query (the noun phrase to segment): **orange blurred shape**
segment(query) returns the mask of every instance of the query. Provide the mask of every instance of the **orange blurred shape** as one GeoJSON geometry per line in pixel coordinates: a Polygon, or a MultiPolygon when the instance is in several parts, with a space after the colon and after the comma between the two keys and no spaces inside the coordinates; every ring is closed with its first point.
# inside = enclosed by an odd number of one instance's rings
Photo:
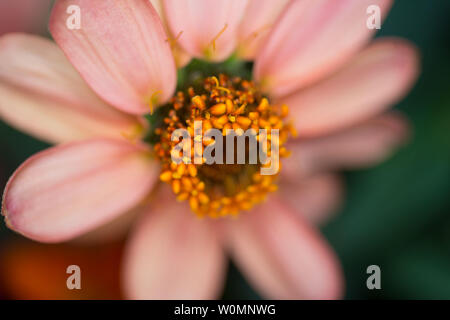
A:
{"type": "Polygon", "coordinates": [[[34,299],[38,300],[49,299],[53,300],[70,299],[120,299],[119,270],[122,247],[120,244],[113,244],[97,246],[80,246],[69,244],[52,245],[35,243],[30,241],[8,242],[0,251],[0,291],[9,299],[21,299],[25,300],[34,299]],[[78,265],[81,270],[81,289],[68,290],[66,282],[71,273],[66,273],[67,267],[71,265],[78,265]]]}

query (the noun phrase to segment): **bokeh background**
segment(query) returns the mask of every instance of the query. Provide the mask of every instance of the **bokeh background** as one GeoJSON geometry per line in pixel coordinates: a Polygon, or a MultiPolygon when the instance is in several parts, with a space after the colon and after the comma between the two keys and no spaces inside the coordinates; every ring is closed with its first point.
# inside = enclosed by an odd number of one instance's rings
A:
{"type": "MultiPolygon", "coordinates": [[[[419,47],[422,55],[422,74],[411,94],[395,107],[408,115],[414,129],[414,134],[410,143],[381,165],[371,169],[342,173],[347,185],[346,198],[341,208],[330,222],[323,227],[323,232],[336,251],[343,265],[346,281],[346,299],[450,299],[450,18],[450,0],[397,0],[377,36],[398,36],[409,39],[419,47]],[[381,290],[368,290],[366,286],[366,268],[373,263],[381,268],[381,290]]],[[[116,243],[95,247],[69,244],[55,245],[39,245],[10,232],[2,222],[0,228],[0,298],[121,298],[118,284],[121,244],[116,243]],[[83,280],[89,282],[90,291],[72,292],[65,289],[65,266],[78,260],[84,273],[83,280]]],[[[2,191],[8,178],[23,161],[36,152],[45,149],[48,145],[19,132],[0,121],[0,187],[2,191]]],[[[234,266],[231,264],[223,297],[227,299],[252,299],[260,297],[249,286],[234,266]]],[[[49,7],[24,30],[48,35],[42,26],[49,11],[49,7]]],[[[8,10],[15,1],[0,0],[0,11],[8,10]]],[[[9,27],[0,27],[0,33],[17,29],[13,19],[9,19],[9,27]]],[[[29,0],[35,3],[50,4],[51,0],[29,0]]],[[[0,21],[5,26],[6,20],[0,21]]]]}

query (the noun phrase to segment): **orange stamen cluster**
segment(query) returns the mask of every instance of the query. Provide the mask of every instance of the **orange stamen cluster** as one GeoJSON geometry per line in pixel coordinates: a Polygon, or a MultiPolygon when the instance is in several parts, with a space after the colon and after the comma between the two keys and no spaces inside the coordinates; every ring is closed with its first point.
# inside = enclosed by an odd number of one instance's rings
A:
{"type": "Polygon", "coordinates": [[[216,141],[204,139],[202,143],[194,144],[194,121],[202,121],[202,134],[212,128],[221,130],[225,140],[227,133],[227,129],[232,129],[238,135],[248,129],[252,129],[257,133],[256,140],[259,141],[259,129],[266,129],[269,133],[267,137],[268,145],[265,151],[268,157],[271,152],[271,141],[270,130],[279,129],[279,140],[277,148],[280,158],[288,156],[288,152],[284,146],[289,136],[294,133],[291,125],[286,123],[288,112],[287,106],[273,106],[257,89],[253,82],[236,77],[231,79],[224,75],[220,75],[219,79],[212,77],[205,78],[200,85],[189,87],[185,92],[181,91],[176,94],[169,103],[169,109],[163,119],[163,124],[154,131],[158,138],[154,148],[156,155],[160,160],[162,165],[162,172],[159,178],[171,186],[179,201],[188,201],[192,210],[199,216],[221,217],[231,214],[236,215],[242,210],[249,210],[256,204],[262,202],[268,193],[277,190],[277,175],[263,175],[259,172],[261,167],[270,166],[270,163],[264,164],[260,162],[256,164],[206,164],[203,157],[200,164],[195,164],[194,155],[203,155],[204,148],[216,141]],[[178,164],[172,161],[171,153],[177,142],[171,140],[172,133],[177,129],[185,129],[191,134],[191,159],[184,159],[178,164]]]}

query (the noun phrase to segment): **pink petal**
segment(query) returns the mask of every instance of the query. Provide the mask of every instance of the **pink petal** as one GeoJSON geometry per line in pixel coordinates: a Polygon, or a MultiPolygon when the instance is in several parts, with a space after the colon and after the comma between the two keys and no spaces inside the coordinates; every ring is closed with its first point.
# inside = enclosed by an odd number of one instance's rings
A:
{"type": "Polygon", "coordinates": [[[154,9],[155,9],[163,23],[165,22],[165,19],[162,4],[162,0],[149,0],[151,3],[154,9]]]}
{"type": "Polygon", "coordinates": [[[223,282],[225,261],[224,256],[209,220],[201,220],[194,215],[185,204],[176,202],[172,194],[167,196],[159,196],[146,216],[138,223],[126,250],[124,270],[124,287],[128,298],[135,299],[210,299],[217,298],[223,282]]]}
{"type": "Polygon", "coordinates": [[[51,4],[51,0],[16,0],[12,1],[0,1],[0,35],[12,32],[20,32],[41,33],[45,31],[46,21],[46,17],[50,9],[51,4]]]}
{"type": "Polygon", "coordinates": [[[299,216],[285,205],[274,195],[266,203],[259,206],[249,213],[242,214],[234,221],[229,221],[228,232],[231,252],[238,265],[255,288],[266,297],[277,299],[335,299],[341,297],[343,288],[342,277],[339,264],[333,252],[319,234],[299,216]]]}
{"type": "Polygon", "coordinates": [[[368,40],[374,31],[367,28],[366,23],[369,16],[366,11],[370,5],[379,5],[382,17],[386,16],[393,0],[341,0],[337,1],[321,0],[304,0],[302,1],[292,1],[273,30],[255,63],[255,76],[264,86],[266,90],[275,96],[285,95],[314,82],[330,74],[353,56],[368,40]]]}
{"type": "Polygon", "coordinates": [[[418,76],[418,59],[416,50],[409,44],[403,41],[390,39],[377,41],[361,53],[347,66],[332,77],[312,87],[282,99],[282,102],[290,106],[291,116],[300,136],[311,136],[325,134],[329,132],[369,118],[381,112],[396,102],[408,92],[418,76]]]}
{"type": "Polygon", "coordinates": [[[145,199],[135,207],[121,214],[112,220],[86,233],[84,233],[80,236],[71,240],[71,243],[85,245],[94,245],[108,243],[116,243],[125,239],[135,222],[140,216],[148,211],[149,204],[145,199]]]}
{"type": "Polygon", "coordinates": [[[249,0],[249,3],[245,12],[245,14],[239,27],[238,38],[239,44],[237,52],[240,57],[247,60],[253,60],[256,55],[258,54],[270,31],[283,10],[286,6],[289,0],[279,0],[275,1],[271,0],[249,0]]]}
{"type": "Polygon", "coordinates": [[[218,61],[224,60],[231,55],[236,46],[237,35],[239,24],[243,16],[247,4],[247,0],[217,0],[213,1],[207,0],[163,0],[163,4],[168,24],[173,35],[177,35],[182,33],[178,40],[178,44],[187,52],[193,56],[199,58],[205,58],[209,60],[218,61]]]}
{"type": "Polygon", "coordinates": [[[191,60],[191,56],[184,51],[177,43],[176,39],[177,35],[172,35],[168,26],[167,27],[167,22],[165,16],[163,8],[162,0],[150,0],[154,8],[157,12],[164,26],[166,33],[170,38],[172,42],[171,47],[172,51],[176,64],[177,68],[181,68],[187,65],[191,60]]]}
{"type": "Polygon", "coordinates": [[[291,142],[288,148],[292,151],[292,155],[288,158],[283,160],[283,169],[281,172],[284,176],[298,179],[319,172],[341,169],[348,169],[366,167],[374,165],[380,162],[389,156],[396,148],[407,140],[409,131],[407,122],[400,114],[390,113],[371,120],[348,129],[329,136],[319,138],[303,140],[302,139],[291,142]]]}
{"type": "Polygon", "coordinates": [[[0,102],[0,114],[1,118],[16,127],[44,140],[57,143],[93,137],[119,137],[141,126],[136,118],[116,110],[105,103],[95,95],[69,63],[59,48],[52,41],[36,36],[21,34],[11,34],[0,38],[0,94],[2,98],[0,102]]]}
{"type": "Polygon", "coordinates": [[[34,240],[45,242],[57,242],[70,239],[104,224],[133,207],[149,192],[157,179],[159,168],[151,162],[146,150],[122,140],[98,139],[58,146],[36,154],[19,167],[8,183],[4,194],[2,211],[8,225],[14,230],[34,240]]]}
{"type": "Polygon", "coordinates": [[[174,57],[176,64],[177,68],[182,68],[189,64],[189,61],[190,63],[192,59],[191,55],[190,55],[183,50],[178,44],[174,44],[172,48],[172,53],[174,57]]]}
{"type": "Polygon", "coordinates": [[[69,59],[87,82],[104,100],[123,111],[138,114],[148,113],[151,105],[155,106],[168,100],[173,94],[176,83],[176,69],[164,29],[159,17],[149,1],[124,0],[120,1],[106,0],[101,1],[83,0],[60,0],[55,4],[50,21],[50,31],[69,59]],[[69,16],[65,10],[71,5],[76,5],[80,7],[81,17],[81,30],[71,30],[65,25],[69,16]]]}
{"type": "Polygon", "coordinates": [[[337,176],[330,174],[321,174],[305,179],[290,179],[285,176],[280,186],[280,190],[279,194],[281,199],[295,211],[304,216],[307,221],[316,225],[322,224],[328,221],[337,210],[342,202],[343,188],[341,181],[337,176]]]}

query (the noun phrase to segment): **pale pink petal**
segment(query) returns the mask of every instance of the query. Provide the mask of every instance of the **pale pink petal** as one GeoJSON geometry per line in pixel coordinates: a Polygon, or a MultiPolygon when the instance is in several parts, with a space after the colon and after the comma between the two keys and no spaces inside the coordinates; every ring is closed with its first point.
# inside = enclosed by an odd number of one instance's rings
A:
{"type": "Polygon", "coordinates": [[[2,211],[5,216],[6,222],[12,229],[34,240],[45,242],[56,242],[70,239],[110,221],[134,206],[148,193],[157,180],[159,168],[151,160],[146,150],[125,141],[108,139],[98,139],[58,146],[34,155],[18,168],[7,184],[4,195],[2,211]]]}
{"type": "Polygon", "coordinates": [[[241,58],[252,61],[259,52],[270,31],[281,13],[286,6],[289,0],[279,0],[275,1],[271,0],[249,0],[249,3],[245,12],[245,14],[239,27],[238,38],[238,43],[237,53],[241,58]]]}
{"type": "Polygon", "coordinates": [[[51,5],[51,0],[20,0],[8,1],[4,0],[0,2],[0,35],[12,32],[18,32],[41,33],[45,31],[47,14],[49,14],[51,5]]]}
{"type": "Polygon", "coordinates": [[[174,62],[163,26],[158,15],[149,1],[124,0],[120,1],[106,0],[99,1],[85,0],[60,0],[55,4],[50,21],[50,31],[69,59],[82,76],[98,95],[114,106],[124,111],[137,114],[142,114],[150,112],[150,105],[155,106],[168,100],[173,94],[176,83],[176,71],[174,62]],[[70,5],[79,5],[81,15],[80,28],[72,30],[67,27],[66,23],[70,15],[65,12],[70,5]]]}
{"type": "Polygon", "coordinates": [[[92,245],[116,242],[125,239],[137,219],[139,219],[141,215],[148,212],[149,203],[145,199],[135,207],[129,210],[110,221],[78,237],[71,240],[72,243],[84,245],[92,245]]]}
{"type": "Polygon", "coordinates": [[[150,0],[150,1],[157,12],[165,28],[166,34],[171,38],[166,40],[170,41],[172,51],[177,67],[177,68],[181,68],[187,65],[191,60],[191,56],[182,49],[177,43],[177,38],[176,40],[177,35],[172,35],[168,26],[167,27],[167,22],[165,16],[163,8],[162,0],[150,0]]]}
{"type": "Polygon", "coordinates": [[[173,35],[180,35],[177,43],[187,52],[193,56],[199,58],[205,58],[209,60],[218,61],[224,60],[231,55],[235,48],[237,43],[237,35],[239,24],[243,16],[247,4],[247,0],[217,0],[213,1],[207,0],[163,0],[163,5],[168,24],[173,35]]]}
{"type": "Polygon", "coordinates": [[[326,80],[314,86],[282,99],[281,102],[286,103],[290,108],[292,118],[300,137],[314,136],[328,133],[332,131],[369,118],[383,111],[396,102],[408,92],[418,76],[418,58],[416,50],[409,44],[400,40],[388,40],[384,39],[376,42],[362,52],[348,65],[338,73],[326,80]]]}
{"type": "Polygon", "coordinates": [[[335,299],[341,297],[343,288],[342,277],[340,267],[335,255],[321,236],[298,215],[282,203],[276,196],[272,196],[267,202],[257,207],[249,213],[241,214],[238,218],[227,225],[231,253],[237,264],[244,273],[246,277],[264,297],[278,299],[335,299]]]}
{"type": "Polygon", "coordinates": [[[343,195],[343,187],[341,181],[336,175],[328,174],[321,174],[305,179],[296,179],[292,177],[285,177],[280,184],[280,190],[279,195],[281,199],[295,211],[306,218],[310,222],[316,225],[322,224],[326,222],[335,214],[341,203],[343,195]]]}
{"type": "Polygon", "coordinates": [[[177,68],[182,68],[186,66],[192,59],[191,55],[190,55],[185,51],[177,44],[175,43],[172,47],[172,53],[174,57],[176,64],[177,68]]]}
{"type": "Polygon", "coordinates": [[[370,5],[379,5],[383,19],[391,5],[392,0],[341,0],[337,1],[321,0],[303,0],[301,1],[292,1],[286,9],[270,35],[255,63],[255,78],[260,81],[266,90],[274,96],[285,95],[314,82],[333,72],[354,55],[369,39],[375,30],[368,29],[366,23],[369,16],[366,11],[370,5]]]}
{"type": "Polygon", "coordinates": [[[154,198],[154,205],[138,224],[129,241],[124,260],[124,288],[128,298],[137,299],[209,299],[218,298],[224,280],[225,260],[214,229],[208,220],[199,219],[190,211],[186,203],[178,203],[173,195],[154,198]]]}
{"type": "Polygon", "coordinates": [[[149,0],[151,3],[154,9],[155,9],[163,23],[165,22],[165,19],[163,11],[162,0],[149,0]]]}
{"type": "Polygon", "coordinates": [[[47,39],[36,36],[21,34],[9,34],[0,38],[0,102],[0,118],[12,125],[37,137],[50,142],[65,142],[93,137],[120,137],[133,131],[142,126],[135,117],[123,113],[109,106],[95,95],[69,63],[55,43],[47,39]]]}
{"type": "Polygon", "coordinates": [[[281,172],[283,176],[299,179],[306,176],[319,172],[341,169],[349,169],[369,167],[378,163],[385,159],[397,148],[406,141],[409,135],[409,130],[407,121],[399,114],[391,113],[368,121],[348,129],[329,136],[312,139],[300,139],[290,142],[288,147],[292,154],[290,157],[283,160],[283,169],[281,172]]]}

